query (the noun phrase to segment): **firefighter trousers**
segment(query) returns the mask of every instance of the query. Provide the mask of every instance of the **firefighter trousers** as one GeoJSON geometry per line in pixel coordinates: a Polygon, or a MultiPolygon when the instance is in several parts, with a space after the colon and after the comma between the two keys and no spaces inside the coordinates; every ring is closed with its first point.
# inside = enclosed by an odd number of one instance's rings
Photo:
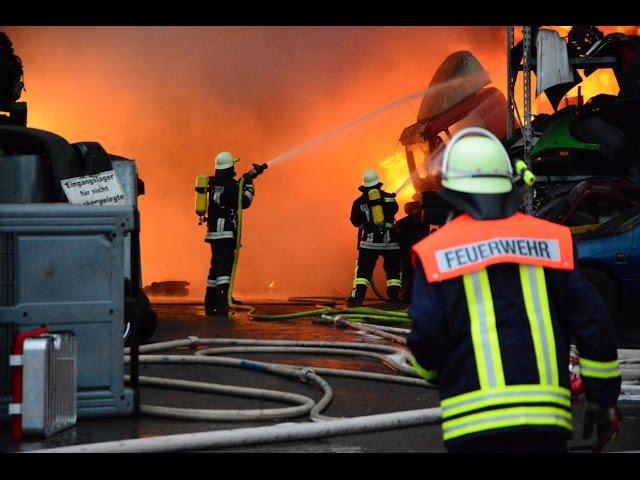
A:
{"type": "Polygon", "coordinates": [[[205,299],[205,305],[210,306],[222,306],[228,304],[226,292],[228,292],[235,255],[235,248],[236,240],[233,238],[224,238],[216,240],[210,240],[211,250],[211,262],[207,282],[207,287],[205,299]]]}
{"type": "Polygon", "coordinates": [[[382,256],[384,261],[383,266],[387,279],[387,294],[392,301],[398,301],[400,289],[402,285],[401,274],[401,254],[399,249],[384,249],[376,250],[372,249],[360,248],[358,258],[355,269],[355,275],[351,297],[355,303],[362,303],[365,297],[367,289],[370,284],[378,257],[382,256]]]}

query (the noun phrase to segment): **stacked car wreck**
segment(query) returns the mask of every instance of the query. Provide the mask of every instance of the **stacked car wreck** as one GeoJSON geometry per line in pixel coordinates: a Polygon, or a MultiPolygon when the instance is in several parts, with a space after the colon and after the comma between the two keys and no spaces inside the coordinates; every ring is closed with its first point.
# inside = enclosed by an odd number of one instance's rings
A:
{"type": "MultiPolygon", "coordinates": [[[[429,167],[451,135],[461,128],[472,126],[486,128],[502,139],[513,161],[524,158],[536,176],[535,186],[526,192],[522,208],[540,217],[569,226],[576,237],[578,260],[584,272],[598,288],[613,313],[640,304],[640,280],[636,273],[638,241],[633,242],[633,233],[640,220],[640,157],[640,37],[621,33],[604,34],[595,27],[575,26],[564,39],[553,29],[525,26],[522,41],[513,45],[513,27],[509,27],[507,99],[491,82],[489,75],[470,51],[456,52],[447,57],[434,75],[421,105],[416,123],[406,128],[399,139],[405,148],[413,185],[417,193],[405,209],[410,218],[423,215],[423,223],[442,225],[446,220],[448,208],[434,192],[439,188],[429,167]],[[611,70],[619,87],[618,95],[596,94],[584,102],[580,90],[576,98],[568,99],[567,94],[596,71],[603,68],[611,70]],[[524,93],[525,112],[519,112],[515,89],[518,73],[528,71],[536,75],[536,95],[545,95],[555,112],[530,115],[531,89],[524,93]],[[526,40],[528,51],[523,51],[526,40]]],[[[400,225],[421,224],[404,219],[400,225]]]]}

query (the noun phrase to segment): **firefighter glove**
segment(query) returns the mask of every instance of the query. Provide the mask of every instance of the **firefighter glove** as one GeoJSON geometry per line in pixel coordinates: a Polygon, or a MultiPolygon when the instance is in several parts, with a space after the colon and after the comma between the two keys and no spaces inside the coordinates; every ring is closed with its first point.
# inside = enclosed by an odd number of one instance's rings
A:
{"type": "Polygon", "coordinates": [[[589,402],[586,407],[583,428],[583,438],[586,439],[590,438],[595,427],[596,431],[597,441],[593,448],[593,452],[600,452],[609,443],[615,439],[619,430],[622,417],[618,409],[614,407],[606,408],[602,407],[594,402],[589,402]]]}

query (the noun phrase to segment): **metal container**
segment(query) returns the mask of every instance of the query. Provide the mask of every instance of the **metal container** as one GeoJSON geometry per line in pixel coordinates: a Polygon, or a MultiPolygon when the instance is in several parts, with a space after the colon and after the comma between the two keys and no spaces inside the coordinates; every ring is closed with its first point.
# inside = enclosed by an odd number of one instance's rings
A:
{"type": "Polygon", "coordinates": [[[2,260],[0,267],[0,323],[16,323],[20,332],[46,324],[50,331],[70,331],[76,335],[78,353],[78,414],[79,418],[131,414],[133,407],[133,391],[124,387],[123,345],[125,272],[124,258],[125,238],[134,228],[135,211],[133,206],[85,206],[57,203],[53,204],[0,204],[0,253],[2,260]]]}
{"type": "Polygon", "coordinates": [[[75,425],[77,417],[76,391],[77,387],[77,349],[75,337],[71,332],[65,333],[47,334],[25,340],[23,358],[23,398],[21,407],[22,431],[24,435],[48,436],[75,425]]]}

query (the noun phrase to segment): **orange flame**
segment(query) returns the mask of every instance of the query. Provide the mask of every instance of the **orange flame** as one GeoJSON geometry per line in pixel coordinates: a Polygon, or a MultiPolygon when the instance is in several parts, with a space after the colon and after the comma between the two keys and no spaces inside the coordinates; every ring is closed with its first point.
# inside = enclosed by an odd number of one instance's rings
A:
{"type": "Polygon", "coordinates": [[[378,164],[382,171],[382,179],[384,183],[386,191],[393,192],[397,192],[396,198],[402,211],[404,204],[412,199],[414,192],[411,182],[407,182],[409,176],[409,172],[406,157],[404,151],[397,151],[385,158],[378,164]]]}

